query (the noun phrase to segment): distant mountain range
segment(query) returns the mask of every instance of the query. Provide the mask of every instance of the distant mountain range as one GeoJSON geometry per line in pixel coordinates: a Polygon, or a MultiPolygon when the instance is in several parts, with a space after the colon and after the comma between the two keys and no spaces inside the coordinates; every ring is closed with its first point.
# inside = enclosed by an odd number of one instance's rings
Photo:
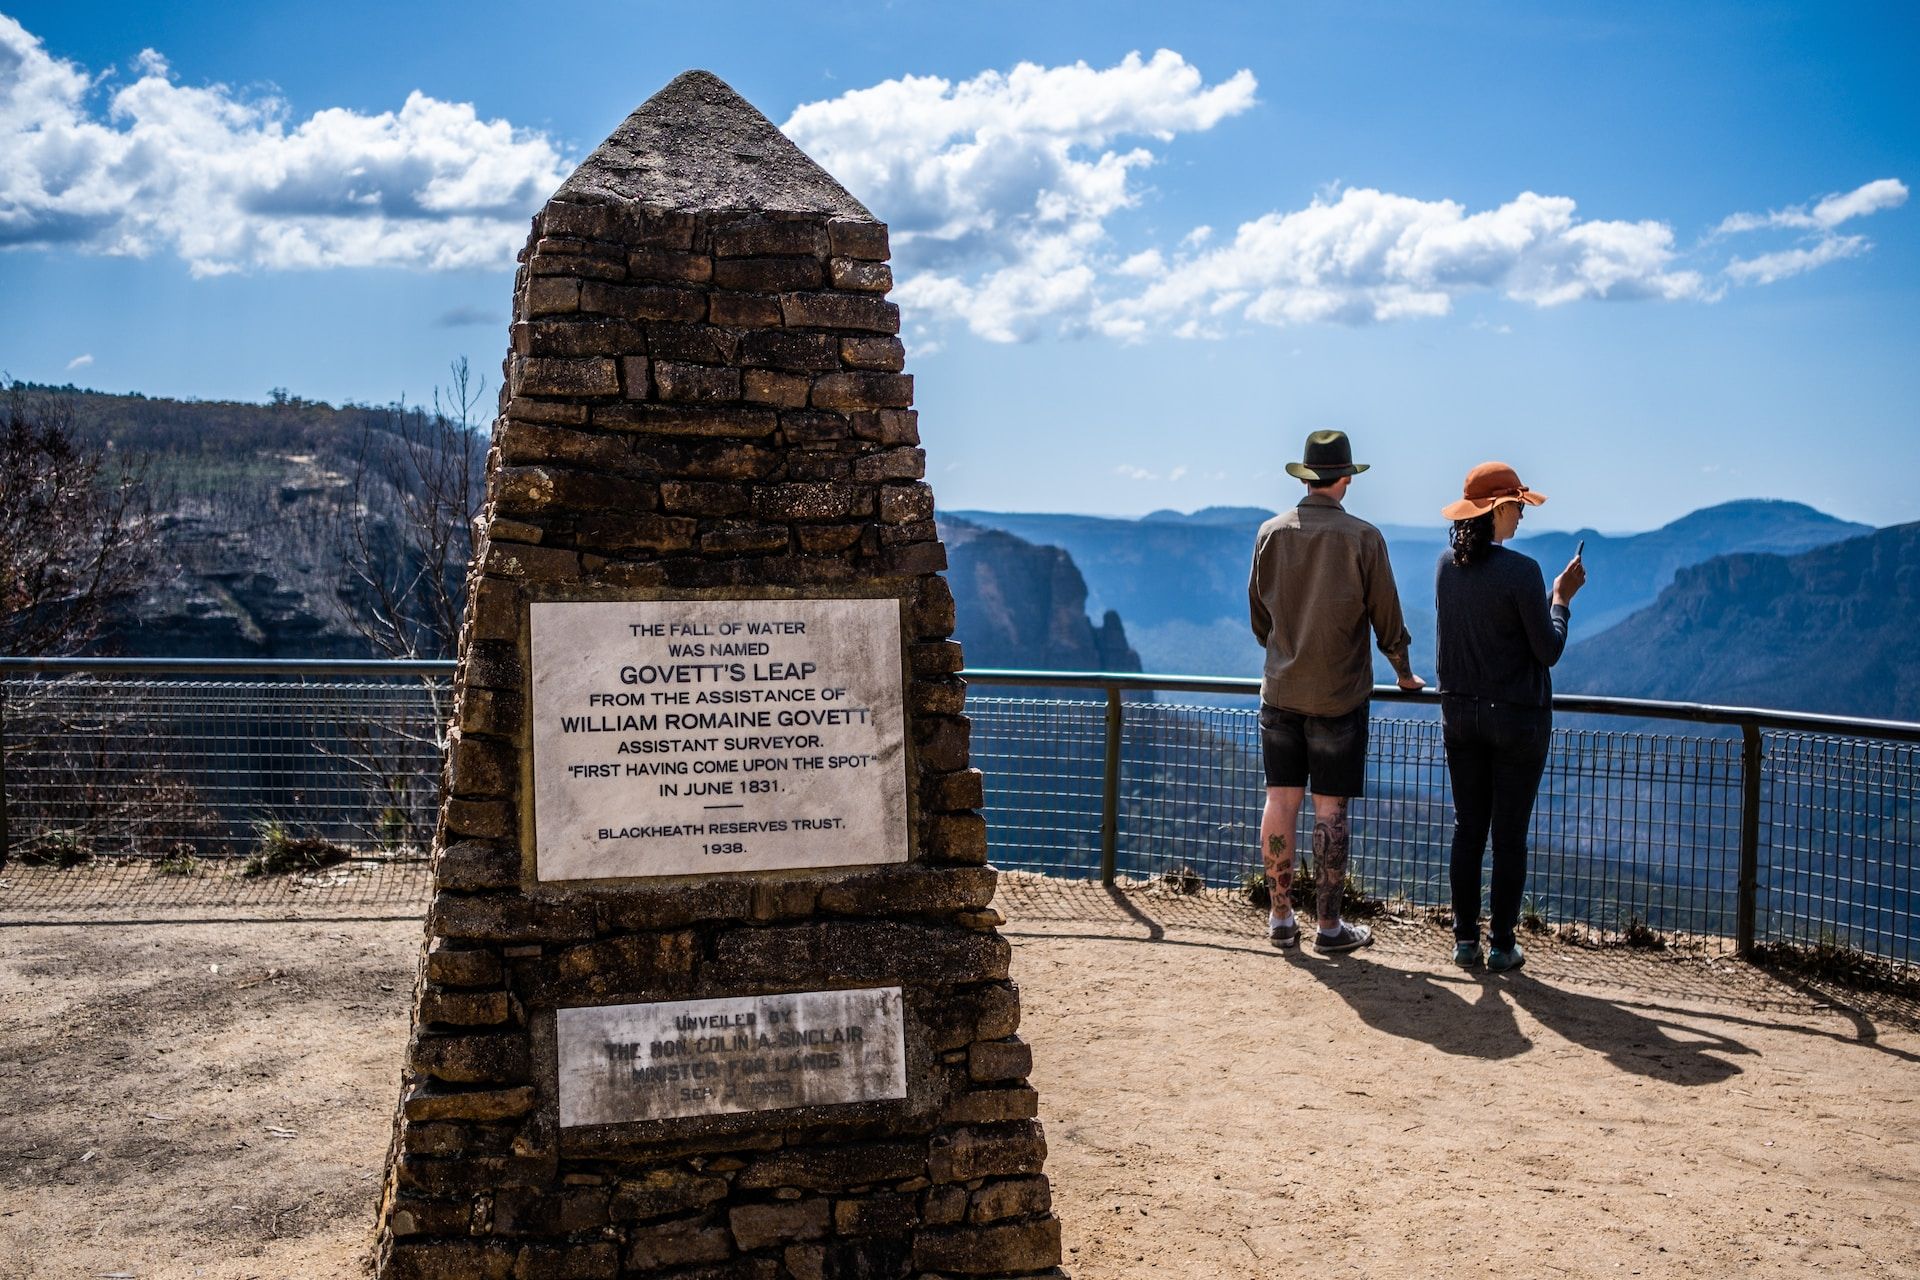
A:
{"type": "MultiPolygon", "coordinates": [[[[155,488],[160,571],[138,598],[121,602],[96,648],[103,652],[160,657],[340,658],[380,656],[350,621],[341,599],[355,584],[346,564],[342,510],[395,511],[395,483],[404,483],[406,442],[395,438],[396,411],[362,406],[338,408],[289,398],[268,404],[186,401],[46,387],[71,399],[80,433],[109,440],[119,454],[146,456],[155,488]],[[366,491],[352,491],[356,475],[366,491]]],[[[1097,625],[1087,614],[1086,585],[1068,553],[1056,547],[1031,544],[1005,532],[945,519],[961,638],[973,665],[1015,668],[1138,671],[1141,667],[1118,615],[1109,610],[1097,625]]],[[[375,516],[360,525],[373,540],[392,539],[391,526],[375,516]]]]}
{"type": "MultiPolygon", "coordinates": [[[[1559,689],[1920,719],[1920,665],[1911,637],[1920,625],[1920,524],[1873,530],[1792,502],[1751,500],[1705,508],[1648,533],[1549,532],[1516,540],[1550,580],[1584,538],[1590,582],[1574,606],[1574,641],[1555,676],[1559,689]]],[[[78,426],[152,458],[161,493],[163,575],[139,601],[130,601],[105,641],[120,652],[152,655],[313,657],[366,655],[371,647],[343,619],[338,515],[364,448],[374,460],[360,510],[394,506],[394,413],[289,400],[263,405],[74,393],[78,426]]],[[[1210,507],[1189,514],[1164,509],[1137,519],[1046,513],[948,512],[940,518],[968,661],[974,666],[1258,675],[1261,658],[1246,625],[1245,580],[1254,532],[1273,513],[1256,507],[1210,507]]],[[[1439,522],[1429,526],[1383,524],[1413,639],[1415,668],[1432,675],[1431,576],[1446,534],[1439,522]]]]}
{"type": "MultiPolygon", "coordinates": [[[[1124,620],[1131,641],[1148,671],[1257,676],[1261,659],[1246,623],[1246,578],[1254,533],[1274,513],[1259,508],[1215,506],[1188,515],[1164,510],[1139,519],[1035,513],[955,512],[957,518],[1067,550],[1086,578],[1091,609],[1115,609],[1124,620]]],[[[1835,519],[1800,503],[1753,499],[1703,509],[1650,532],[1609,536],[1592,530],[1522,536],[1513,547],[1535,558],[1550,581],[1583,538],[1590,581],[1575,607],[1575,635],[1591,637],[1653,601],[1680,569],[1725,553],[1801,551],[1871,532],[1871,527],[1835,519]]],[[[1432,574],[1447,537],[1444,525],[1383,525],[1413,642],[1414,665],[1431,677],[1433,635],[1432,574]]]]}

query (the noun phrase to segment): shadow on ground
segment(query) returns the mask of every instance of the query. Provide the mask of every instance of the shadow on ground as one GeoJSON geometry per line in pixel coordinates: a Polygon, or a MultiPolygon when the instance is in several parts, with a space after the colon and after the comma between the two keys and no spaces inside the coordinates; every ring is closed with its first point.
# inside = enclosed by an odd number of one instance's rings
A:
{"type": "MultiPolygon", "coordinates": [[[[1350,963],[1334,965],[1313,955],[1310,945],[1298,952],[1367,1023],[1395,1035],[1420,1024],[1423,1038],[1442,1051],[1495,1059],[1517,1055],[1528,1047],[1512,1015],[1516,1007],[1560,1034],[1604,1053],[1622,1069],[1683,1084],[1709,1084],[1740,1072],[1733,1059],[1751,1052],[1731,1029],[1779,1024],[1689,1008],[1687,1027],[1676,1023],[1660,997],[1724,1005],[1758,1013],[1837,1012],[1854,1024],[1850,1042],[1872,1045],[1906,1059],[1913,1055],[1877,1044],[1882,1024],[1920,1031],[1920,1002],[1903,993],[1855,990],[1836,982],[1771,971],[1704,948],[1662,950],[1574,945],[1549,933],[1526,936],[1527,966],[1511,975],[1435,968],[1451,955],[1451,932],[1420,913],[1386,914],[1373,921],[1378,942],[1350,963]],[[1474,1005],[1480,1015],[1452,1026],[1428,1027],[1417,1006],[1442,994],[1474,1005]],[[1696,1024],[1707,1015],[1731,1028],[1725,1033],[1703,1033],[1696,1024]],[[1605,988],[1611,997],[1581,993],[1578,987],[1605,988]]],[[[1011,872],[1000,876],[1000,905],[1021,929],[1052,935],[1099,936],[1267,953],[1263,913],[1231,890],[1185,892],[1161,883],[1112,886],[1011,872]]]]}

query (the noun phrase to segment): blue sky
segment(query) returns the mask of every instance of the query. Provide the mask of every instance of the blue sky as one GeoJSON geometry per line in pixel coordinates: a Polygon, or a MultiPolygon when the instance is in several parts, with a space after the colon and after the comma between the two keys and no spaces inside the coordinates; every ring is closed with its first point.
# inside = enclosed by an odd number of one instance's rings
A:
{"type": "Polygon", "coordinates": [[[1298,491],[1279,469],[1311,428],[1345,427],[1373,468],[1348,505],[1383,522],[1430,522],[1474,461],[1501,456],[1552,497],[1541,526],[1639,529],[1732,497],[1792,497],[1876,525],[1920,519],[1920,220],[1907,189],[1920,178],[1920,19],[1908,5],[1148,4],[756,4],[384,5],[0,3],[0,291],[0,368],[18,378],[178,396],[259,399],[273,386],[332,402],[424,398],[457,355],[491,371],[504,350],[511,260],[528,212],[632,107],[688,66],[715,70],[790,132],[890,224],[933,483],[943,506],[1130,513],[1222,503],[1280,505],[1298,491]]]}

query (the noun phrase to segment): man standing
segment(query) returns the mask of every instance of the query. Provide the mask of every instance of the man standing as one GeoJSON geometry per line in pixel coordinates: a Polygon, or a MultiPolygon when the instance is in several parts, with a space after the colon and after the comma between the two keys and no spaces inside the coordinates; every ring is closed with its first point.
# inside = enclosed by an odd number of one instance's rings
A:
{"type": "Polygon", "coordinates": [[[1261,826],[1261,843],[1270,897],[1269,941],[1282,949],[1298,945],[1301,932],[1291,906],[1297,815],[1310,782],[1314,800],[1313,852],[1318,922],[1315,948],[1324,953],[1350,952],[1373,942],[1369,928],[1341,921],[1340,907],[1350,848],[1348,804],[1364,792],[1372,672],[1367,635],[1370,629],[1405,690],[1426,686],[1408,665],[1410,643],[1383,537],[1375,527],[1346,513],[1341,503],[1355,475],[1369,468],[1355,462],[1345,433],[1328,429],[1308,436],[1301,463],[1287,463],[1287,473],[1305,482],[1308,491],[1295,509],[1274,516],[1259,529],[1248,586],[1252,632],[1266,649],[1260,718],[1267,791],[1261,826]]]}

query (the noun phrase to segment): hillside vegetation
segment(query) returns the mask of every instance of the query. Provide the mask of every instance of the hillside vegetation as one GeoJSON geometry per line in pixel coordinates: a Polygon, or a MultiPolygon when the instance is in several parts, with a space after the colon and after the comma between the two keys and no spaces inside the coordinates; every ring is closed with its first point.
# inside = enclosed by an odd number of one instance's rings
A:
{"type": "Polygon", "coordinates": [[[409,495],[419,488],[418,451],[465,447],[476,476],[485,441],[469,431],[437,431],[435,414],[406,406],[333,406],[277,394],[267,403],[185,401],[61,388],[32,388],[36,393],[62,395],[72,403],[76,433],[122,456],[147,457],[156,515],[158,572],[136,599],[121,601],[95,649],[147,656],[374,657],[388,650],[368,635],[369,575],[391,581],[415,578],[420,569],[406,523],[409,495]]]}

